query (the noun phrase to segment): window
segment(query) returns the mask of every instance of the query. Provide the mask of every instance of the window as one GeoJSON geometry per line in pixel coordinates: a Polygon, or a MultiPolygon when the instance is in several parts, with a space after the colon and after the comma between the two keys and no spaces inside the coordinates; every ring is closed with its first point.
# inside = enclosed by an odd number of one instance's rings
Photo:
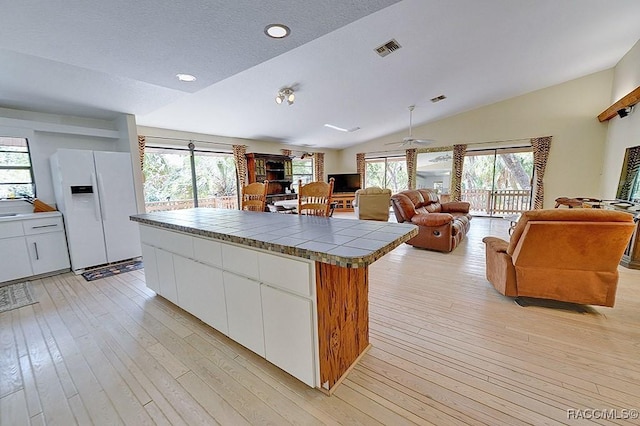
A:
{"type": "Polygon", "coordinates": [[[406,165],[406,160],[404,156],[398,157],[384,157],[365,159],[365,184],[367,187],[374,186],[391,189],[393,194],[408,189],[408,175],[406,165]]]}
{"type": "Polygon", "coordinates": [[[28,143],[27,139],[23,138],[4,137],[0,137],[0,199],[28,197],[35,198],[35,187],[28,143]]]}
{"type": "Polygon", "coordinates": [[[304,185],[313,181],[313,162],[311,158],[307,158],[303,159],[292,159],[293,175],[293,179],[292,186],[298,193],[298,182],[301,178],[303,185],[304,185]]]}
{"type": "Polygon", "coordinates": [[[175,210],[195,207],[194,193],[197,197],[199,207],[227,208],[232,209],[237,208],[237,183],[235,163],[232,154],[199,150],[194,151],[195,174],[196,186],[193,186],[190,152],[187,148],[168,148],[147,146],[145,150],[144,167],[144,188],[146,211],[175,210]]]}

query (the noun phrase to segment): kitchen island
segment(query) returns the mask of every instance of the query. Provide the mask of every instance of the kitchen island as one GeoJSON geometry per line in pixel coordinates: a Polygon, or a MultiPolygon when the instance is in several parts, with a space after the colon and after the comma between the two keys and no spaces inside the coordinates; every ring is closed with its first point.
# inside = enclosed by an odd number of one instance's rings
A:
{"type": "Polygon", "coordinates": [[[309,385],[331,393],[369,346],[368,325],[368,266],[418,233],[415,225],[345,219],[261,213],[221,209],[196,208],[192,209],[135,215],[130,219],[139,223],[147,286],[216,329],[309,385]]]}

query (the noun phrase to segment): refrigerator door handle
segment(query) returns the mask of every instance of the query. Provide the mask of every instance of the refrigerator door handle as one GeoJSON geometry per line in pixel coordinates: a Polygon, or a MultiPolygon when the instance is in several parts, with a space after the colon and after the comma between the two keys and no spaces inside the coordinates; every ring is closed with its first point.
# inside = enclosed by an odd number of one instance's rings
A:
{"type": "MultiPolygon", "coordinates": [[[[103,185],[103,181],[102,174],[98,173],[97,177],[98,181],[98,191],[100,195],[100,197],[103,197],[105,193],[103,185]]],[[[107,219],[106,211],[103,206],[104,203],[100,203],[102,219],[104,221],[108,220],[107,219]]]]}
{"type": "MultiPolygon", "coordinates": [[[[94,200],[95,217],[97,221],[101,221],[100,214],[98,213],[101,213],[99,200],[98,195],[94,190],[93,198],[94,200]]],[[[97,189],[97,184],[96,175],[92,172],[91,177],[92,186],[97,189]]]]}

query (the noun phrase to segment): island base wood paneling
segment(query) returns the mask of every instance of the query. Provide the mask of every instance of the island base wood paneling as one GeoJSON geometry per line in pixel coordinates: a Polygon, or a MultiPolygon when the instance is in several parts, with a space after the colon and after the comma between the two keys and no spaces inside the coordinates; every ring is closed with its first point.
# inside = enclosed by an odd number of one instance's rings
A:
{"type": "Polygon", "coordinates": [[[349,268],[316,262],[316,279],[317,301],[319,358],[320,378],[321,388],[330,393],[356,362],[369,345],[368,302],[368,268],[349,268]]]}

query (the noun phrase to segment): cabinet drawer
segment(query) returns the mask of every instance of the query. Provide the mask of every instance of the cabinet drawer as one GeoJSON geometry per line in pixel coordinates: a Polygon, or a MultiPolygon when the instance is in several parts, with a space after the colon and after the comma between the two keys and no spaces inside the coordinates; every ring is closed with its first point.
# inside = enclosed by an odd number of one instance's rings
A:
{"type": "Polygon", "coordinates": [[[209,265],[218,267],[222,266],[222,247],[221,243],[214,241],[195,237],[193,238],[194,252],[194,259],[209,265]]]}
{"type": "Polygon", "coordinates": [[[0,222],[0,238],[7,238],[19,236],[23,236],[24,232],[23,227],[21,221],[9,221],[5,222],[0,222]]]}
{"type": "Polygon", "coordinates": [[[312,296],[311,275],[311,264],[306,262],[264,253],[259,253],[259,268],[260,280],[265,283],[306,296],[312,296]]]}
{"type": "Polygon", "coordinates": [[[27,235],[41,234],[43,233],[64,231],[61,217],[50,217],[52,218],[47,218],[26,220],[22,222],[24,230],[24,234],[27,235]]]}
{"type": "Polygon", "coordinates": [[[227,244],[226,243],[222,248],[223,269],[229,271],[252,278],[257,279],[259,275],[258,270],[258,253],[255,251],[227,244]]]}
{"type": "Polygon", "coordinates": [[[193,258],[193,239],[191,236],[172,231],[146,226],[140,226],[140,234],[142,243],[157,247],[172,253],[178,254],[188,258],[193,258]]]}

